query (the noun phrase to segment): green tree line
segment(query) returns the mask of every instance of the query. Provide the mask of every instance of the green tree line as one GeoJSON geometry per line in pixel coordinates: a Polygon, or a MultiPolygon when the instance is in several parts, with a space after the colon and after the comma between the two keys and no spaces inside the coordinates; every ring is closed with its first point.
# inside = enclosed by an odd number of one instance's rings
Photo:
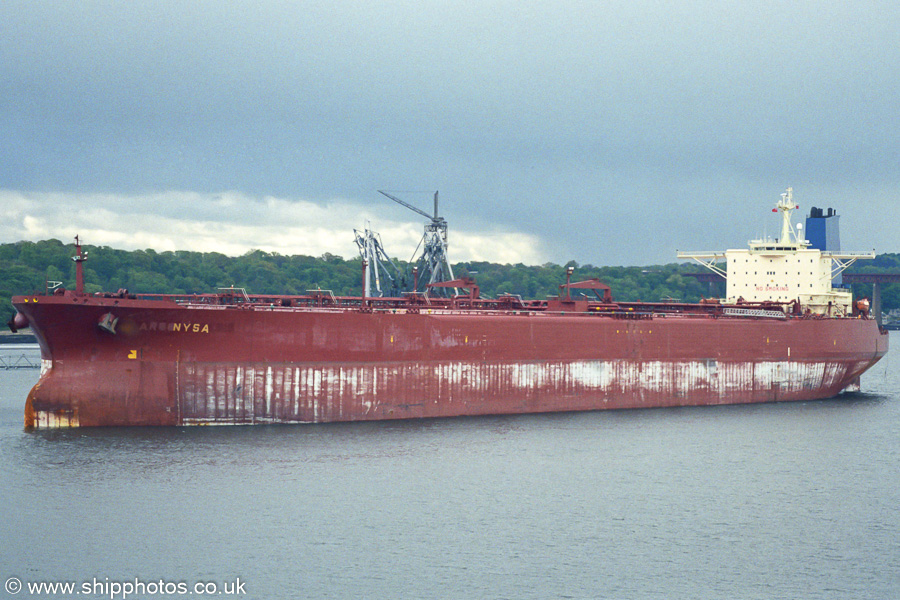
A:
{"type": "MultiPolygon", "coordinates": [[[[214,292],[218,287],[237,286],[259,294],[300,294],[312,289],[327,289],[338,295],[359,295],[362,289],[360,258],[345,259],[329,254],[317,257],[299,255],[289,256],[255,250],[233,258],[216,252],[157,252],[151,249],[128,251],[102,246],[84,246],[89,258],[84,264],[85,291],[89,293],[125,289],[137,293],[168,293],[181,294],[214,292]]],[[[648,301],[671,300],[695,302],[704,297],[724,294],[723,285],[713,289],[686,274],[703,270],[697,264],[685,263],[638,267],[580,265],[572,261],[564,265],[549,263],[538,266],[481,262],[461,262],[453,266],[457,276],[470,275],[478,282],[483,296],[494,297],[502,293],[519,294],[525,299],[540,299],[557,293],[566,276],[566,267],[574,267],[572,281],[596,277],[610,286],[615,299],[623,301],[648,301]]],[[[52,240],[0,244],[0,316],[4,324],[15,312],[9,301],[11,296],[45,290],[47,281],[60,281],[67,289],[74,289],[74,245],[52,240]]],[[[860,265],[856,272],[900,272],[900,254],[886,254],[860,265]]],[[[883,288],[884,309],[900,308],[900,284],[890,284],[883,288]]],[[[871,296],[871,286],[860,284],[853,291],[862,296],[871,296]]],[[[406,263],[395,261],[404,269],[406,263]]]]}

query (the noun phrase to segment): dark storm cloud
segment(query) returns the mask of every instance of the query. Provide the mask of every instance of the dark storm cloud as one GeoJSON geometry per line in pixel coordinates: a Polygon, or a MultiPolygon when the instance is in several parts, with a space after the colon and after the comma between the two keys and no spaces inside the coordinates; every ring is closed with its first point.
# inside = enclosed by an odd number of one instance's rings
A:
{"type": "MultiPolygon", "coordinates": [[[[452,227],[485,230],[494,225],[544,237],[548,260],[629,263],[670,260],[675,248],[736,246],[763,227],[765,212],[788,184],[802,204],[834,205],[846,214],[860,208],[896,216],[900,128],[895,108],[900,54],[898,9],[889,3],[553,2],[434,3],[156,2],[12,2],[0,9],[0,127],[0,188],[33,192],[102,192],[127,196],[169,190],[212,194],[233,189],[250,197],[349,198],[395,219],[411,217],[375,194],[374,189],[440,189],[452,227]]],[[[846,241],[895,252],[894,235],[845,218],[846,241]]]]}

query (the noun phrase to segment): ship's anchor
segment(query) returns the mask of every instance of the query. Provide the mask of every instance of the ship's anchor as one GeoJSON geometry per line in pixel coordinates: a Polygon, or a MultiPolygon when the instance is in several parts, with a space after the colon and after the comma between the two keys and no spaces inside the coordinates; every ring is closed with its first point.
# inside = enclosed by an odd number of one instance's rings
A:
{"type": "Polygon", "coordinates": [[[98,323],[98,327],[103,330],[108,332],[114,335],[116,334],[115,328],[119,319],[109,312],[102,315],[98,323]]]}

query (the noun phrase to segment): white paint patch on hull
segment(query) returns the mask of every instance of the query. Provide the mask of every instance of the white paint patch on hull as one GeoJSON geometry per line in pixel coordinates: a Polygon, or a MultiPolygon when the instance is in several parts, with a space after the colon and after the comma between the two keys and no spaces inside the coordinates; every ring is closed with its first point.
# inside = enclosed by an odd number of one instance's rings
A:
{"type": "Polygon", "coordinates": [[[849,383],[848,373],[866,365],[844,362],[796,362],[788,361],[725,363],[713,359],[697,361],[594,361],[506,363],[457,362],[453,363],[224,365],[196,364],[182,367],[180,396],[182,423],[215,421],[237,423],[264,422],[314,422],[414,416],[532,412],[620,407],[645,407],[820,398],[836,392],[849,383]]]}

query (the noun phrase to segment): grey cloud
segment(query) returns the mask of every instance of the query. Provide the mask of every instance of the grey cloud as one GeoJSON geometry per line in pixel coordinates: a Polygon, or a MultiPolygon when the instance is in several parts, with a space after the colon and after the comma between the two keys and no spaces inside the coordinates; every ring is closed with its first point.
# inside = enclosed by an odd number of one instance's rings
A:
{"type": "MultiPolygon", "coordinates": [[[[847,212],[860,205],[860,189],[879,190],[873,207],[890,212],[898,178],[900,127],[894,104],[900,67],[900,10],[888,3],[692,2],[561,2],[427,3],[165,2],[124,3],[8,2],[0,10],[0,189],[141,194],[169,190],[213,193],[234,190],[251,197],[353,198],[397,218],[403,210],[381,203],[375,188],[442,189],[449,216],[480,228],[493,224],[544,237],[558,260],[636,262],[666,260],[707,230],[699,222],[734,218],[736,229],[754,227],[787,184],[824,204],[832,204],[847,212]],[[704,217],[694,207],[715,202],[714,216],[704,217]]],[[[706,238],[720,246],[740,243],[749,234],[722,231],[706,238]]],[[[892,236],[866,243],[895,251],[892,236]]]]}

